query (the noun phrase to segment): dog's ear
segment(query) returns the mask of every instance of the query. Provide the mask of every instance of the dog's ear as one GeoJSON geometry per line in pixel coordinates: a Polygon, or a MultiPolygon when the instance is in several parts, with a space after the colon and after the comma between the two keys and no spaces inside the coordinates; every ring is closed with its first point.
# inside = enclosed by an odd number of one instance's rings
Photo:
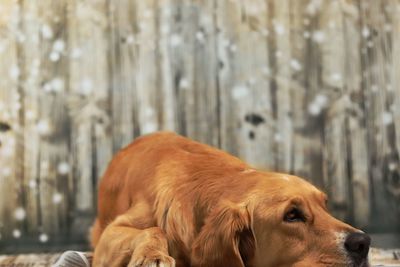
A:
{"type": "Polygon", "coordinates": [[[223,266],[236,267],[247,267],[252,266],[252,261],[254,257],[255,249],[255,240],[251,225],[251,215],[246,207],[239,207],[231,203],[225,203],[211,212],[193,245],[192,254],[192,266],[199,267],[219,267],[223,266]]]}

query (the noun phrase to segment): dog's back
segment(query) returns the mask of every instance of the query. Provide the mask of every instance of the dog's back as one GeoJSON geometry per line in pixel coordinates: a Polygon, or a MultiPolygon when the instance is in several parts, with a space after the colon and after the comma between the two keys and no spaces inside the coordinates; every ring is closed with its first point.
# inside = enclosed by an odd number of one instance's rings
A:
{"type": "MultiPolygon", "coordinates": [[[[191,192],[183,201],[194,207],[194,203],[187,203],[195,200],[196,191],[208,194],[221,194],[221,188],[226,188],[227,184],[226,178],[230,173],[244,170],[247,166],[244,162],[220,150],[204,145],[170,132],[160,132],[138,138],[115,156],[109,165],[100,183],[98,197],[98,211],[97,218],[91,232],[91,242],[93,247],[96,245],[104,228],[119,215],[126,211],[138,201],[144,199],[151,208],[156,209],[155,200],[160,201],[158,194],[163,191],[167,194],[164,198],[168,198],[178,193],[191,192]],[[212,180],[212,185],[204,191],[204,186],[210,185],[205,179],[212,180]],[[168,195],[168,190],[174,190],[168,195]]],[[[157,221],[156,215],[152,214],[153,220],[157,221]]]]}

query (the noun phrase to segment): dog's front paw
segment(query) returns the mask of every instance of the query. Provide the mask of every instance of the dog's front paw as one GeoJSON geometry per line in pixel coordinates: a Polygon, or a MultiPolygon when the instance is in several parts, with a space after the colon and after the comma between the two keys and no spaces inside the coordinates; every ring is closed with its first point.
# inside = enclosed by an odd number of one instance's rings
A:
{"type": "Polygon", "coordinates": [[[171,257],[161,252],[155,251],[150,251],[152,252],[147,251],[146,253],[140,253],[142,252],[136,253],[134,252],[130,261],[128,265],[128,267],[175,267],[175,260],[171,257]]]}

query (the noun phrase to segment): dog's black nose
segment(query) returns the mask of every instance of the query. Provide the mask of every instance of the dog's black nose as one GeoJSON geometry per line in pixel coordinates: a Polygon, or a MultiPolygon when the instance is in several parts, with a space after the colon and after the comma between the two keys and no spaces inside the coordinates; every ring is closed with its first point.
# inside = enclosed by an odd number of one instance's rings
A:
{"type": "Polygon", "coordinates": [[[352,233],[347,236],[347,237],[344,244],[346,249],[353,258],[360,260],[366,258],[368,254],[371,241],[371,239],[367,234],[361,233],[352,233]]]}

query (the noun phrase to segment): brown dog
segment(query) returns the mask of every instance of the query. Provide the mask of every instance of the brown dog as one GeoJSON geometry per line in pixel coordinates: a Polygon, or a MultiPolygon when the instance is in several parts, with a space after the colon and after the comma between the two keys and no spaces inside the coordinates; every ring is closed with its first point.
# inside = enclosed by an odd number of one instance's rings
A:
{"type": "Polygon", "coordinates": [[[239,159],[219,150],[172,133],[157,133],[139,138],[116,155],[110,164],[101,182],[99,190],[98,213],[92,232],[92,244],[95,248],[93,267],[102,266],[149,266],[238,267],[250,266],[277,267],[290,266],[301,267],[324,266],[368,266],[367,256],[371,239],[361,232],[329,215],[326,206],[326,195],[310,184],[295,176],[254,170],[239,159]]]}

